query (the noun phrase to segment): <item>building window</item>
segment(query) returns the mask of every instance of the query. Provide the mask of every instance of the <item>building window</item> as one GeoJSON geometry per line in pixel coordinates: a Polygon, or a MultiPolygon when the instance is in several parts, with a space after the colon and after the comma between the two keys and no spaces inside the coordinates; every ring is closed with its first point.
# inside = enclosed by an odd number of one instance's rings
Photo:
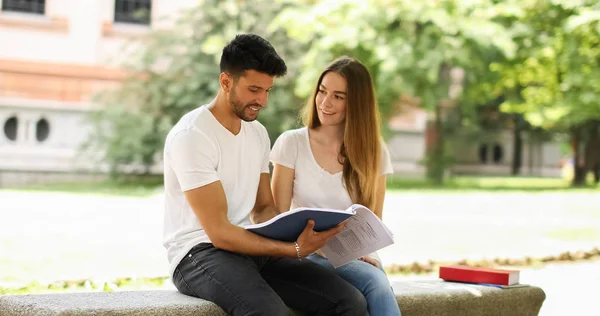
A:
{"type": "Polygon", "coordinates": [[[503,148],[498,144],[496,144],[493,148],[493,162],[497,164],[502,162],[503,160],[503,148]]]}
{"type": "Polygon", "coordinates": [[[48,138],[50,131],[50,127],[49,123],[46,119],[42,118],[36,124],[36,139],[38,142],[42,142],[46,140],[48,138]]]}
{"type": "Polygon", "coordinates": [[[45,0],[2,0],[2,11],[7,11],[28,13],[45,15],[45,0]]]}
{"type": "Polygon", "coordinates": [[[482,143],[479,147],[479,159],[480,163],[485,164],[487,163],[488,153],[488,149],[487,145],[483,144],[482,143]]]}
{"type": "Polygon", "coordinates": [[[115,0],[115,12],[114,21],[116,22],[149,25],[151,18],[151,0],[115,0]]]}
{"type": "Polygon", "coordinates": [[[3,131],[4,129],[4,134],[6,138],[12,141],[16,141],[17,137],[18,125],[18,119],[14,116],[9,118],[5,121],[3,131]]]}

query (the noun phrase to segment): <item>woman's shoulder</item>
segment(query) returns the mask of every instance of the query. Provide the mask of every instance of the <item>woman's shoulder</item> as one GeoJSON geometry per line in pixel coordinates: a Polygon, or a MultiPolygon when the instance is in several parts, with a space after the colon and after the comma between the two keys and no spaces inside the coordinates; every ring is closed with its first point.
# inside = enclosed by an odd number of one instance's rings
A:
{"type": "Polygon", "coordinates": [[[282,133],[278,138],[278,140],[286,141],[297,141],[301,139],[305,136],[307,129],[306,127],[301,127],[303,128],[300,128],[288,130],[282,133]]]}
{"type": "Polygon", "coordinates": [[[284,131],[276,140],[271,151],[270,160],[275,163],[291,168],[295,168],[298,157],[304,153],[304,143],[302,140],[303,134],[303,128],[284,131]]]}
{"type": "Polygon", "coordinates": [[[307,127],[301,127],[299,128],[288,130],[282,133],[282,135],[294,136],[298,136],[303,135],[307,132],[307,127]]]}

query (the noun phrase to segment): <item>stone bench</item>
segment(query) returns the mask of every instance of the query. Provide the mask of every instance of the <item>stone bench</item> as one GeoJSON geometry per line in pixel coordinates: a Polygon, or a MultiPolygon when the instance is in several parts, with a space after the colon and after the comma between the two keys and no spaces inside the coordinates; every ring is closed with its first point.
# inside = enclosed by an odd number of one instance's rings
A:
{"type": "MultiPolygon", "coordinates": [[[[31,295],[12,295],[0,296],[0,315],[5,316],[93,315],[110,316],[133,315],[156,316],[160,315],[193,316],[205,315],[210,316],[227,316],[222,310],[211,302],[183,295],[174,291],[161,290],[163,291],[140,291],[76,293],[31,295]]],[[[395,283],[394,287],[403,316],[451,316],[474,315],[505,316],[537,316],[546,297],[544,291],[538,287],[531,286],[511,289],[502,289],[491,287],[444,282],[437,280],[411,281],[395,283]]],[[[294,312],[289,315],[300,315],[294,312]]]]}

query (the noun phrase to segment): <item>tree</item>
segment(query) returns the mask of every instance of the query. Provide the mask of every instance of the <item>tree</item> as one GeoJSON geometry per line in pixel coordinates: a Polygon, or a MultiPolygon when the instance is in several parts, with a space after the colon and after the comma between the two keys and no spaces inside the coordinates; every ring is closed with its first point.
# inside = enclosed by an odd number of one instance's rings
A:
{"type": "Polygon", "coordinates": [[[597,47],[600,40],[598,22],[600,16],[598,4],[593,1],[578,1],[556,0],[550,1],[532,0],[521,3],[525,14],[511,22],[511,30],[519,47],[517,56],[513,59],[505,59],[492,65],[492,69],[500,75],[491,95],[504,95],[508,99],[501,105],[502,111],[522,114],[531,125],[553,131],[567,131],[571,133],[574,152],[575,175],[573,185],[584,185],[586,172],[590,169],[598,170],[600,163],[598,149],[600,110],[598,93],[600,89],[600,51],[597,47]]]}
{"type": "Polygon", "coordinates": [[[276,86],[270,96],[268,105],[258,119],[266,126],[272,139],[285,130],[297,125],[297,107],[303,102],[294,95],[294,79],[298,74],[299,55],[304,51],[303,45],[287,36],[283,29],[272,26],[271,22],[279,12],[291,4],[285,2],[218,0],[205,0],[201,5],[183,12],[177,19],[173,28],[154,31],[147,39],[142,40],[123,66],[130,75],[117,90],[107,91],[97,97],[102,109],[92,115],[94,129],[88,145],[98,149],[105,155],[101,158],[110,164],[113,175],[118,175],[125,166],[140,165],[145,174],[160,159],[166,135],[183,114],[211,100],[218,92],[219,60],[222,48],[239,32],[257,33],[270,41],[288,65],[288,75],[276,81],[276,86]]]}
{"type": "MultiPolygon", "coordinates": [[[[460,67],[465,71],[467,84],[479,81],[479,76],[489,71],[487,67],[490,55],[500,54],[513,55],[515,48],[503,25],[494,20],[503,14],[492,1],[434,1],[378,0],[369,1],[347,0],[342,2],[319,1],[315,4],[307,2],[302,5],[289,8],[279,18],[279,23],[287,28],[290,37],[310,45],[297,86],[298,95],[306,95],[316,79],[320,68],[339,55],[350,55],[362,61],[369,69],[374,79],[383,117],[387,117],[394,111],[394,107],[401,95],[406,94],[418,97],[423,108],[436,114],[437,140],[427,157],[428,177],[441,184],[444,178],[444,172],[450,161],[446,148],[444,135],[452,131],[443,125],[448,110],[443,107],[451,97],[449,91],[451,84],[451,69],[460,67]]],[[[456,94],[452,103],[460,104],[461,94],[456,94]]]]}

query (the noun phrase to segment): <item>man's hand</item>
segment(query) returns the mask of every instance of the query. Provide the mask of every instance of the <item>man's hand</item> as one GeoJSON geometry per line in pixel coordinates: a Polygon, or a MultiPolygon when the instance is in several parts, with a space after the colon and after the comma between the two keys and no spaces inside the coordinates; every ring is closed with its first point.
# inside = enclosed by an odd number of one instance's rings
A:
{"type": "Polygon", "coordinates": [[[303,232],[298,238],[296,242],[300,248],[300,256],[303,257],[308,255],[323,247],[327,242],[330,238],[341,232],[346,225],[348,220],[341,223],[335,227],[323,232],[317,232],[313,231],[315,224],[313,220],[309,220],[303,232]]]}

